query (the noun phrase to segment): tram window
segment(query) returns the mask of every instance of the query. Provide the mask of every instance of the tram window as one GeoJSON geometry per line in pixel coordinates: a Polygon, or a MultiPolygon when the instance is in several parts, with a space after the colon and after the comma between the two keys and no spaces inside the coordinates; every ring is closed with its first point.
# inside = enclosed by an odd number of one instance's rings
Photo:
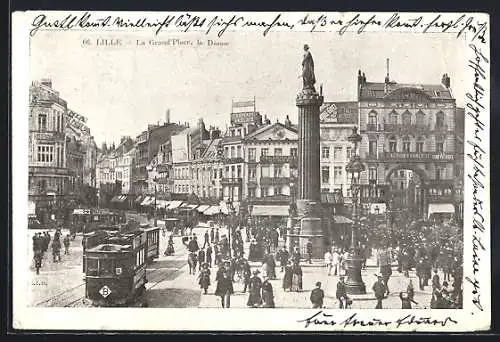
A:
{"type": "Polygon", "coordinates": [[[86,273],[89,276],[97,276],[98,272],[98,259],[92,258],[87,258],[86,263],[87,268],[86,273]]]}
{"type": "Polygon", "coordinates": [[[114,260],[104,259],[100,259],[99,262],[99,275],[102,276],[110,276],[114,275],[114,260]]]}

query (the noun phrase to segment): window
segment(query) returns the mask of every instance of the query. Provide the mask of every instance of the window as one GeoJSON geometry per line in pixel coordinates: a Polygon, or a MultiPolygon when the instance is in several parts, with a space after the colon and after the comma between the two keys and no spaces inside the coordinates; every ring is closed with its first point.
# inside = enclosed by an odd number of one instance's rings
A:
{"type": "Polygon", "coordinates": [[[256,197],[256,193],[255,188],[250,188],[248,189],[249,195],[249,197],[256,197]]]}
{"type": "Polygon", "coordinates": [[[237,157],[240,158],[242,157],[242,151],[241,146],[237,146],[236,148],[237,152],[237,157]]]}
{"type": "Polygon", "coordinates": [[[422,138],[418,138],[418,139],[416,143],[416,152],[421,153],[422,153],[424,149],[423,146],[424,148],[424,143],[422,138]]]}
{"type": "Polygon", "coordinates": [[[436,114],[436,123],[435,127],[437,131],[438,130],[444,128],[444,113],[441,111],[436,114]]]}
{"type": "Polygon", "coordinates": [[[225,175],[226,178],[230,178],[230,167],[228,166],[226,166],[225,175]]]}
{"type": "Polygon", "coordinates": [[[418,111],[416,115],[416,125],[419,126],[424,126],[425,122],[425,115],[422,111],[418,111]]]}
{"type": "Polygon", "coordinates": [[[406,140],[404,141],[403,142],[403,151],[406,152],[410,152],[410,141],[406,140]]]}
{"type": "Polygon", "coordinates": [[[369,180],[375,180],[376,182],[377,176],[377,169],[374,167],[370,168],[369,169],[369,180]]]}
{"type": "Polygon", "coordinates": [[[241,172],[242,174],[241,170],[241,166],[239,164],[237,167],[237,178],[241,178],[242,177],[241,172]]]}
{"type": "Polygon", "coordinates": [[[400,190],[404,190],[404,183],[402,180],[400,183],[400,190]]]}
{"type": "Polygon", "coordinates": [[[396,111],[395,113],[394,109],[390,114],[390,123],[394,125],[397,125],[398,121],[398,115],[396,111]]]}
{"type": "Polygon", "coordinates": [[[411,114],[408,110],[404,112],[402,116],[402,124],[407,126],[410,125],[411,125],[411,114]]]}
{"type": "Polygon", "coordinates": [[[249,179],[253,179],[252,180],[256,179],[256,166],[254,165],[250,165],[248,171],[249,169],[249,179]]]}
{"type": "Polygon", "coordinates": [[[296,148],[291,148],[290,150],[290,154],[292,157],[296,157],[298,154],[298,149],[296,148]]]}
{"type": "Polygon", "coordinates": [[[234,165],[232,166],[231,167],[231,178],[235,178],[236,176],[236,170],[234,165]]]}
{"type": "Polygon", "coordinates": [[[267,165],[262,165],[261,167],[261,171],[262,177],[270,177],[270,167],[267,165]]]}
{"type": "Polygon", "coordinates": [[[97,276],[98,274],[98,259],[94,258],[86,258],[86,274],[89,276],[97,276]]]}
{"type": "Polygon", "coordinates": [[[334,160],[338,160],[342,159],[342,147],[334,147],[334,160]]]}
{"type": "Polygon", "coordinates": [[[321,157],[324,159],[329,159],[329,154],[330,150],[328,146],[323,146],[322,148],[321,157]]]}
{"type": "Polygon", "coordinates": [[[330,180],[330,170],[329,166],[322,166],[321,169],[321,177],[322,183],[326,183],[328,184],[330,180]]]}
{"type": "Polygon", "coordinates": [[[230,147],[231,153],[231,158],[235,158],[236,157],[235,152],[235,147],[233,146],[230,147]]]}
{"type": "Polygon", "coordinates": [[[225,146],[227,147],[224,147],[224,154],[225,158],[229,158],[229,147],[225,146]]]}
{"type": "Polygon", "coordinates": [[[37,150],[37,160],[38,162],[47,163],[52,163],[54,154],[54,146],[52,145],[38,145],[37,150]]]}
{"type": "Polygon", "coordinates": [[[255,161],[256,159],[256,149],[254,148],[250,148],[248,149],[249,157],[249,161],[255,161]]]}
{"type": "Polygon", "coordinates": [[[404,170],[400,170],[399,172],[399,176],[400,178],[404,178],[405,176],[405,171],[404,170]]]}
{"type": "Polygon", "coordinates": [[[352,155],[352,149],[351,147],[347,147],[346,149],[347,159],[350,159],[352,155]]]}
{"type": "Polygon", "coordinates": [[[283,195],[283,189],[280,187],[278,186],[274,188],[274,194],[277,195],[283,195]]]}
{"type": "Polygon", "coordinates": [[[218,171],[219,170],[215,169],[213,171],[213,178],[216,179],[217,179],[217,175],[218,171]]]}
{"type": "Polygon", "coordinates": [[[389,142],[389,148],[390,152],[396,152],[397,150],[397,143],[395,139],[396,138],[391,138],[391,140],[389,142]]]}
{"type": "Polygon", "coordinates": [[[371,125],[376,125],[377,123],[377,113],[375,111],[371,111],[369,114],[368,120],[368,124],[371,125]]]}
{"type": "Polygon", "coordinates": [[[281,167],[280,167],[277,165],[275,165],[274,170],[274,177],[277,178],[282,177],[282,171],[281,167]]]}
{"type": "Polygon", "coordinates": [[[373,155],[372,156],[376,155],[377,151],[377,141],[375,140],[370,140],[369,143],[369,155],[373,155]]]}
{"type": "Polygon", "coordinates": [[[337,166],[335,167],[334,168],[334,183],[337,184],[342,184],[342,167],[338,166],[337,166]]]}
{"type": "Polygon", "coordinates": [[[261,156],[267,156],[268,154],[268,148],[262,148],[261,151],[261,156]]]}
{"type": "Polygon", "coordinates": [[[274,156],[282,156],[282,148],[275,148],[274,151],[274,156]]]}
{"type": "Polygon", "coordinates": [[[261,197],[266,197],[267,195],[266,189],[265,187],[261,187],[260,189],[261,197]]]}
{"type": "Polygon", "coordinates": [[[38,116],[38,129],[41,131],[46,131],[47,129],[47,114],[43,113],[40,113],[38,116]]]}
{"type": "Polygon", "coordinates": [[[437,141],[436,144],[436,152],[439,153],[444,153],[444,142],[442,141],[437,141]]]}
{"type": "Polygon", "coordinates": [[[223,171],[222,167],[219,171],[219,178],[222,179],[223,177],[223,171]]]}

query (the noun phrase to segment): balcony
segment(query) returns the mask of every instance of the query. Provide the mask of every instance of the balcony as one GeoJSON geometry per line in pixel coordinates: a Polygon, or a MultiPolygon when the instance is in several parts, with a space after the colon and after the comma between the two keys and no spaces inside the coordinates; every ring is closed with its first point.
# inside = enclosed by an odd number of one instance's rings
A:
{"type": "Polygon", "coordinates": [[[288,177],[261,177],[260,180],[260,185],[289,185],[293,180],[292,178],[288,177]]]}
{"type": "Polygon", "coordinates": [[[247,184],[249,188],[253,188],[257,187],[258,183],[257,185],[257,179],[255,178],[251,178],[253,179],[248,179],[248,180],[247,184]]]}
{"type": "Polygon", "coordinates": [[[241,157],[234,157],[232,158],[224,158],[223,161],[224,164],[237,164],[245,162],[243,161],[245,160],[241,157]]]}
{"type": "Polygon", "coordinates": [[[297,163],[297,157],[295,156],[261,156],[260,159],[260,163],[265,164],[274,164],[293,163],[297,163]]]}
{"type": "Polygon", "coordinates": [[[364,184],[360,184],[360,190],[359,194],[361,203],[379,203],[388,201],[389,189],[389,185],[364,184]]]}
{"type": "Polygon", "coordinates": [[[292,198],[291,196],[285,195],[273,195],[275,196],[255,197],[247,197],[247,202],[253,204],[267,204],[271,203],[276,204],[289,204],[292,198]]]}
{"type": "Polygon", "coordinates": [[[222,178],[221,184],[224,186],[224,185],[235,186],[241,186],[242,184],[242,178],[222,178]]]}

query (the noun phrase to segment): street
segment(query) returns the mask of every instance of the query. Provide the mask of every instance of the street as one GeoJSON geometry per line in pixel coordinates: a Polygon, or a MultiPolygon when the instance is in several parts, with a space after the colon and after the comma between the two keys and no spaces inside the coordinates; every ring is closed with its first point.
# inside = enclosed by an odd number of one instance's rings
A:
{"type": "MultiPolygon", "coordinates": [[[[211,267],[211,284],[205,296],[198,285],[198,275],[189,275],[187,260],[187,250],[181,241],[181,237],[174,237],[175,256],[166,256],[162,255],[147,267],[146,299],[148,307],[169,308],[184,307],[221,308],[220,298],[214,295],[216,286],[215,277],[217,267],[211,267]]],[[[82,271],[82,255],[81,238],[80,234],[71,244],[69,256],[63,254],[61,263],[54,263],[49,250],[45,255],[40,274],[36,275],[33,262],[29,265],[30,277],[29,303],[33,306],[52,307],[77,307],[89,305],[84,302],[85,290],[84,275],[82,271]]],[[[329,308],[339,308],[335,294],[338,276],[328,275],[322,260],[313,260],[312,264],[302,263],[303,273],[303,292],[285,292],[282,288],[283,273],[278,265],[276,271],[278,279],[270,281],[274,292],[276,308],[310,308],[311,304],[309,299],[310,293],[319,280],[325,293],[324,307],[329,308]]],[[[362,273],[367,291],[367,295],[353,296],[352,309],[372,309],[377,304],[371,289],[376,279],[375,275],[379,271],[373,260],[368,260],[366,269],[362,273]]],[[[393,268],[393,275],[389,281],[390,294],[383,302],[383,307],[396,309],[402,307],[398,292],[406,290],[409,280],[393,268]]],[[[418,290],[418,279],[412,270],[410,277],[415,289],[415,301],[419,303],[416,308],[429,307],[431,295],[431,286],[426,287],[424,291],[418,290]]],[[[243,283],[234,283],[235,292],[231,299],[231,308],[246,308],[247,294],[242,293],[243,283]]],[[[198,227],[191,230],[197,237],[201,248],[203,244],[203,236],[208,227],[198,227]]],[[[168,237],[160,234],[160,252],[165,250],[168,237]]],[[[252,270],[262,267],[259,262],[250,262],[252,270]]],[[[248,254],[248,243],[245,243],[245,253],[248,254]]],[[[221,228],[219,233],[224,234],[226,229],[221,228]]],[[[63,235],[68,233],[63,229],[63,235]]]]}

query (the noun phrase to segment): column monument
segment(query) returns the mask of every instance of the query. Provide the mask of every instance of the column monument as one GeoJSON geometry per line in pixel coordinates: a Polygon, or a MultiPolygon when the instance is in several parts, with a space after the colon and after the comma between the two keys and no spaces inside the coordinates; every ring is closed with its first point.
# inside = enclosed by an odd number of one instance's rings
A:
{"type": "Polygon", "coordinates": [[[300,231],[298,235],[298,243],[302,252],[305,252],[307,243],[311,240],[313,248],[313,258],[323,258],[324,250],[321,201],[320,184],[320,125],[319,114],[323,99],[322,93],[318,94],[314,86],[316,82],[314,71],[314,62],[308,45],[304,45],[304,53],[302,63],[302,73],[303,87],[296,97],[296,104],[298,108],[298,181],[296,201],[297,218],[300,222],[300,231]]]}

